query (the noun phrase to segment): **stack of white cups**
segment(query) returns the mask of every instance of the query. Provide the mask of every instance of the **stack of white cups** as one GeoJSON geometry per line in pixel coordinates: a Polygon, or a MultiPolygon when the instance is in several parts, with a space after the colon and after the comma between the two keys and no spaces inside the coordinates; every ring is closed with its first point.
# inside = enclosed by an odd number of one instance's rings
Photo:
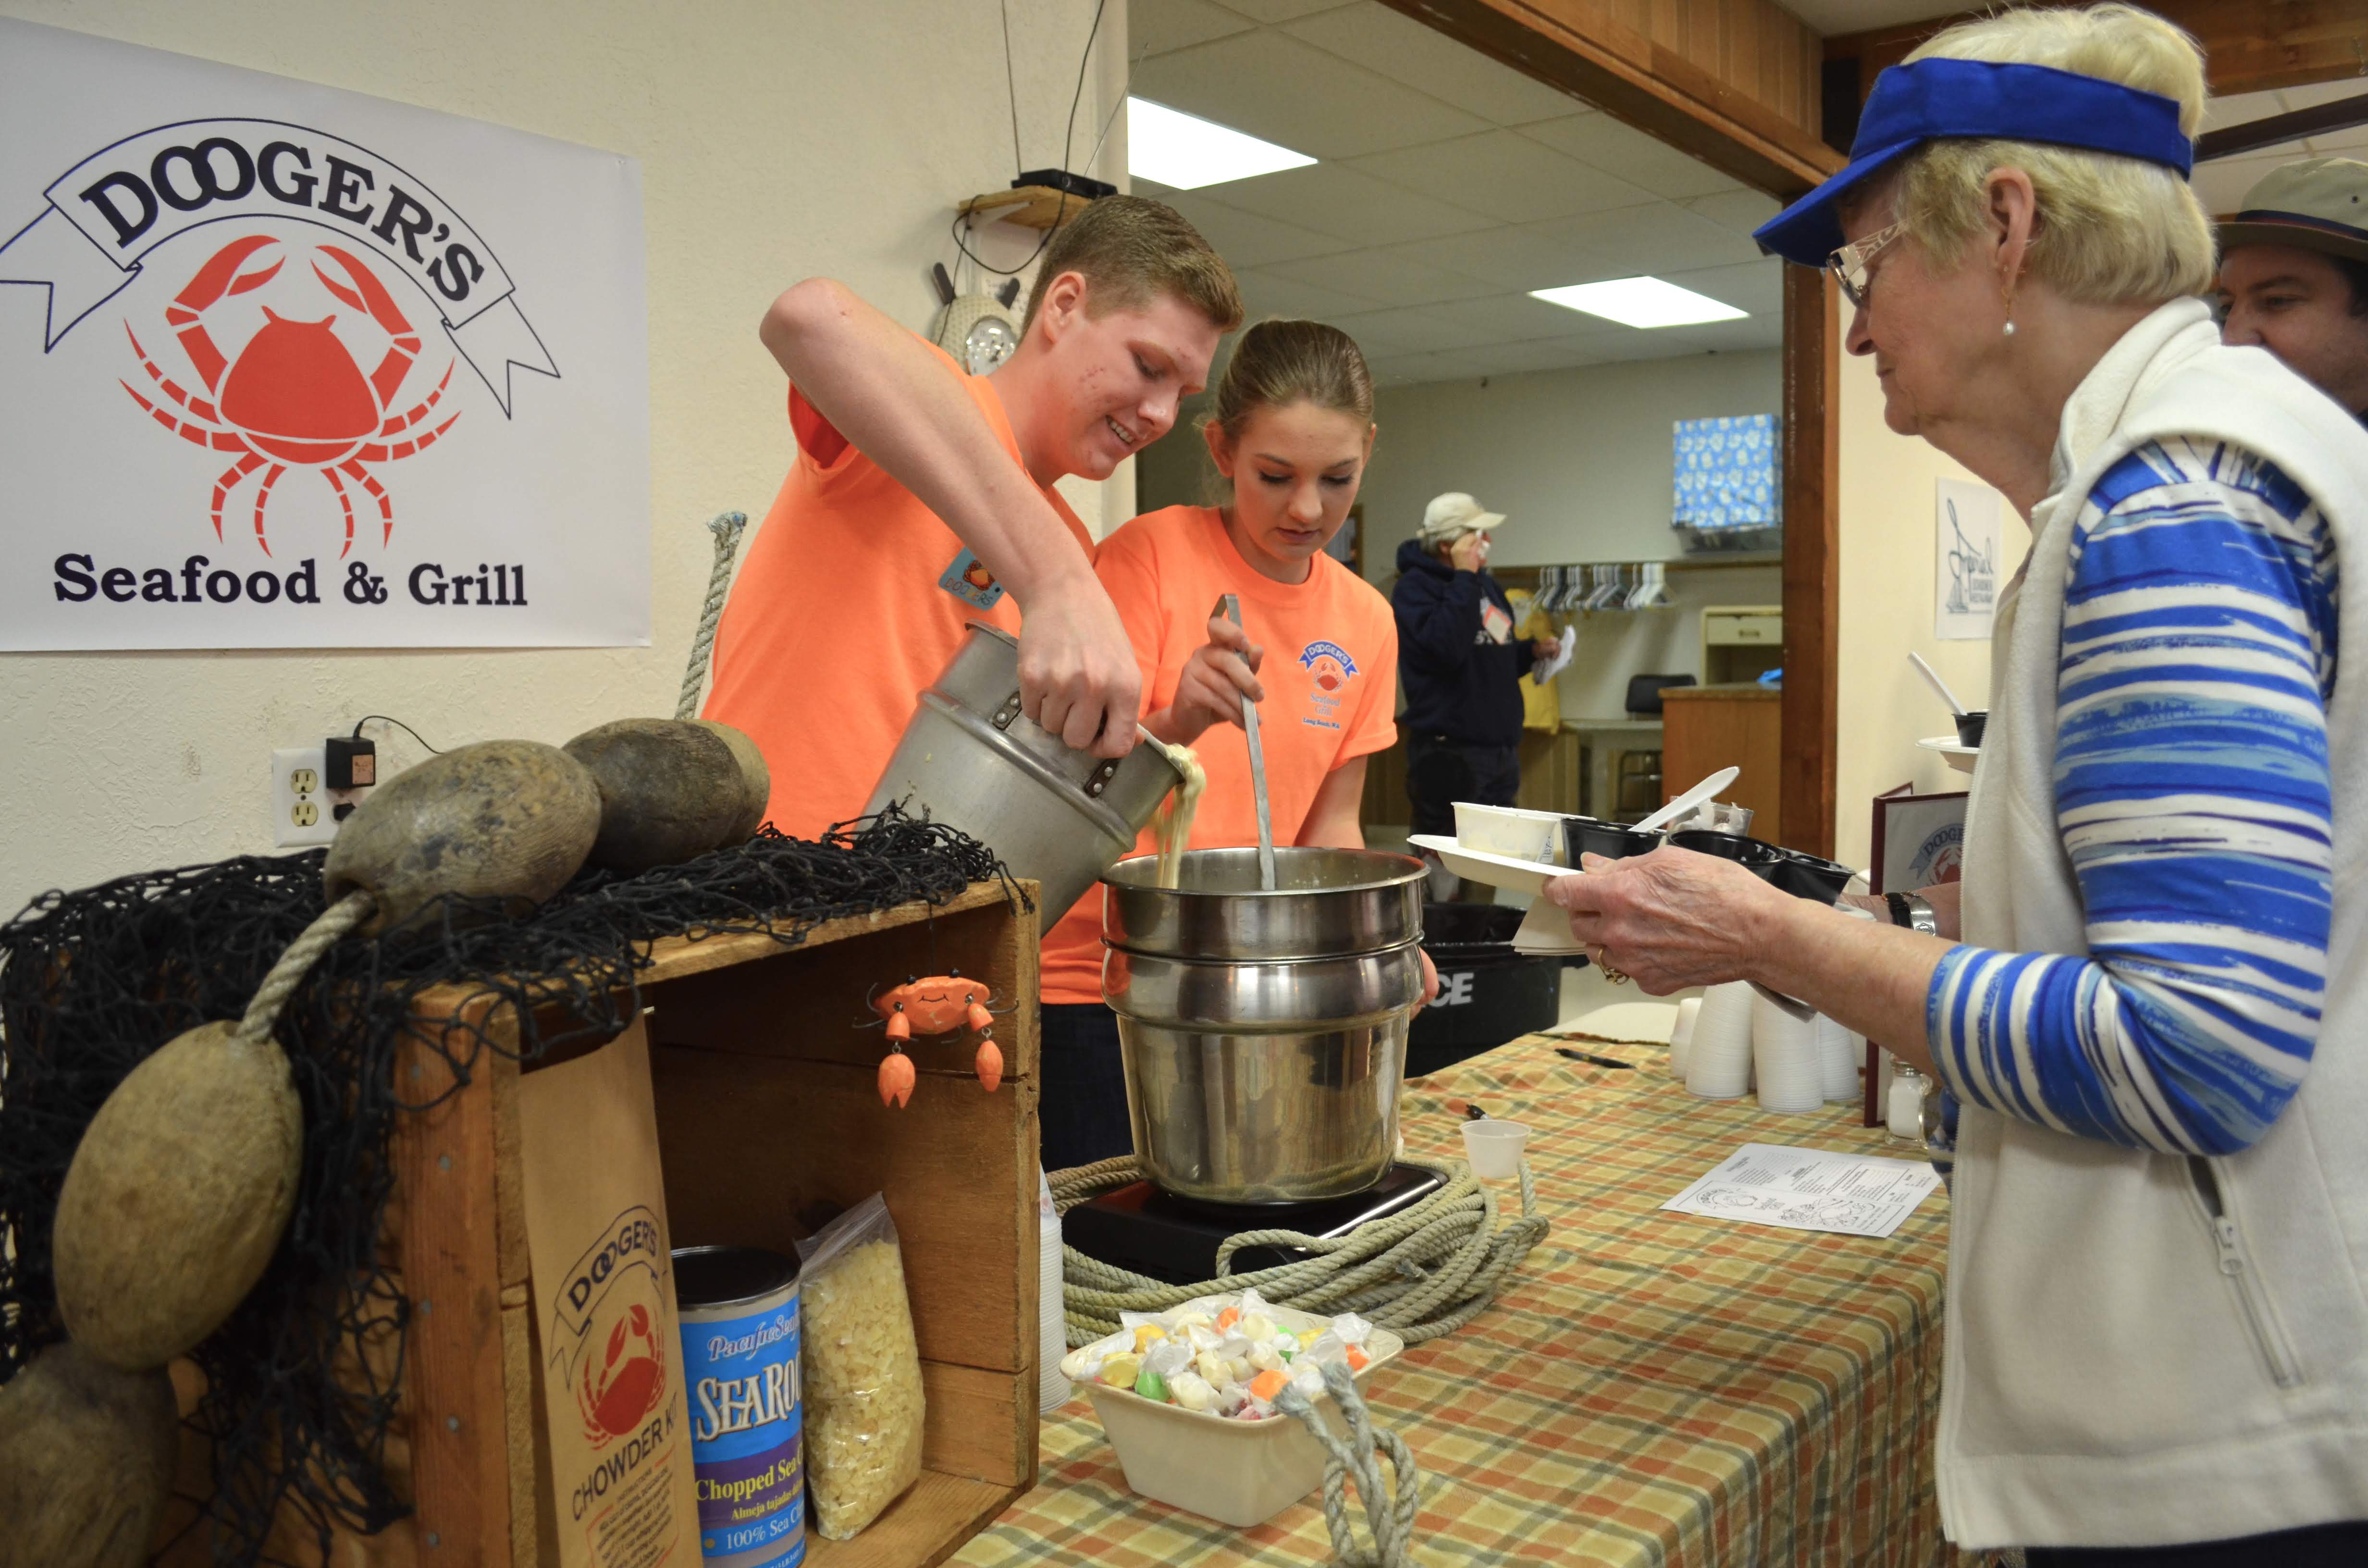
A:
{"type": "Polygon", "coordinates": [[[1703,1099],[1737,1099],[1750,1089],[1753,1066],[1752,1032],[1753,994],[1748,983],[1736,982],[1707,988],[1695,1021],[1688,1052],[1685,1084],[1689,1092],[1703,1099]]]}
{"type": "Polygon", "coordinates": [[[1824,1098],[1829,1102],[1855,1102],[1861,1096],[1861,1074],[1864,1055],[1865,1037],[1850,1030],[1834,1019],[1819,1014],[1815,1024],[1818,1058],[1820,1062],[1824,1098]]]}
{"type": "Polygon", "coordinates": [[[1752,997],[1751,1028],[1754,1066],[1760,1108],[1770,1112],[1790,1114],[1819,1110],[1825,1103],[1824,1076],[1814,1021],[1797,1017],[1764,995],[1752,997]]]}
{"type": "Polygon", "coordinates": [[[1669,1040],[1668,1068],[1672,1076],[1683,1080],[1687,1074],[1691,1043],[1702,1001],[1697,996],[1679,1001],[1669,1040]]]}

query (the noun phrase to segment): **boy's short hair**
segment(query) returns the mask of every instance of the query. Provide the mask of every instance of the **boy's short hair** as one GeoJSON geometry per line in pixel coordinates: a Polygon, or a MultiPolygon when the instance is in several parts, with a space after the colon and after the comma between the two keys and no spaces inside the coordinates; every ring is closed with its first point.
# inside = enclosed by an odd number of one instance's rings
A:
{"type": "Polygon", "coordinates": [[[1030,295],[1022,329],[1032,323],[1050,282],[1064,272],[1076,271],[1087,281],[1087,312],[1096,317],[1116,308],[1141,308],[1161,294],[1172,295],[1194,308],[1224,333],[1239,327],[1245,312],[1231,270],[1190,223],[1169,206],[1144,198],[1115,194],[1094,200],[1055,234],[1046,250],[1030,295]]]}

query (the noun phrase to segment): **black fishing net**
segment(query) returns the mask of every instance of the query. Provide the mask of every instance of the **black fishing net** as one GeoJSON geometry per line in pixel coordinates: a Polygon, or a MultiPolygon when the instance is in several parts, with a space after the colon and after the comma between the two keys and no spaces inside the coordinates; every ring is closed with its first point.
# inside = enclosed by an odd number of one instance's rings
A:
{"type": "MultiPolygon", "coordinates": [[[[389,1136],[407,1104],[393,1076],[396,1050],[420,993],[458,982],[469,998],[501,997],[519,1028],[515,1047],[498,1046],[483,1032],[450,1031],[439,1046],[462,1083],[484,1052],[507,1048],[530,1058],[576,1037],[614,1035],[641,1005],[635,978],[659,937],[755,931],[793,946],[821,922],[915,901],[941,905],[978,880],[996,879],[1019,896],[992,852],[956,831],[891,809],[809,843],[765,830],[748,844],[630,878],[588,871],[523,921],[469,922],[484,912],[454,899],[429,907],[383,939],[347,938],[331,949],[290,1001],[277,1028],[304,1107],[303,1169],[293,1219],[269,1270],[231,1319],[192,1354],[206,1381],[192,1423],[211,1441],[212,1490],[195,1523],[219,1563],[262,1563],[276,1517],[285,1508],[315,1538],[324,1562],[334,1526],[374,1534],[409,1511],[386,1483],[381,1461],[401,1385],[400,1347],[409,1308],[380,1252],[381,1225],[394,1183],[389,1136]],[[556,1002],[565,1032],[537,1032],[536,1008],[556,1002]]],[[[0,1383],[63,1336],[51,1270],[51,1232],[60,1188],[84,1129],[114,1086],[146,1055],[200,1022],[238,1017],[281,950],[324,909],[320,851],[154,872],[36,900],[0,929],[0,1383]]]]}

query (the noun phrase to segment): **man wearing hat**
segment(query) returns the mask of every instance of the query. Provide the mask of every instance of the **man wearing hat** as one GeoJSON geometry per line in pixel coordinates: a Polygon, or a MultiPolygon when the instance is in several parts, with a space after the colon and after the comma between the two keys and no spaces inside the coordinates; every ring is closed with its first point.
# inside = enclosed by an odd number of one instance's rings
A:
{"type": "Polygon", "coordinates": [[[2252,187],[2237,216],[2217,225],[2222,256],[2219,282],[2226,344],[2264,347],[2356,416],[2368,415],[2368,163],[2328,156],[2281,166],[2252,187]]]}
{"type": "Polygon", "coordinates": [[[1407,705],[1400,718],[1408,744],[1407,785],[1416,833],[1452,835],[1454,801],[1509,806],[1517,792],[1523,703],[1519,683],[1540,659],[1553,656],[1556,643],[1516,640],[1514,616],[1503,589],[1486,570],[1491,532],[1506,520],[1463,492],[1440,494],[1428,505],[1419,534],[1400,546],[1393,605],[1400,638],[1400,671],[1407,705]]]}

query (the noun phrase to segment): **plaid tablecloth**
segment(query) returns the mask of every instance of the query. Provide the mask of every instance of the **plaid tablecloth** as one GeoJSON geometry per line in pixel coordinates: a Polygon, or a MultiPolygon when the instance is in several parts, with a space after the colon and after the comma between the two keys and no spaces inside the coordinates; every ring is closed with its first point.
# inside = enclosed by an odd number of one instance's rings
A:
{"type": "MultiPolygon", "coordinates": [[[[1657,1206],[1747,1141],[1917,1157],[1859,1122],[1856,1105],[1800,1116],[1763,1116],[1753,1102],[1697,1101],[1669,1077],[1659,1048],[1579,1042],[1588,1051],[1639,1062],[1637,1072],[1589,1067],[1554,1055],[1551,1041],[1531,1036],[1406,1086],[1402,1124],[1411,1152],[1461,1156],[1458,1125],[1465,1100],[1534,1129],[1529,1153],[1551,1232],[1493,1307],[1459,1332],[1411,1348],[1367,1387],[1375,1418],[1405,1436],[1426,1479],[1416,1554],[1426,1564],[1558,1563],[1829,1568],[1861,1563],[1922,1568],[1955,1560],[1940,1535],[1930,1465],[1938,1392],[1946,1197],[1934,1192],[1890,1239],[1879,1240],[1721,1221],[1660,1211],[1657,1206]]],[[[1039,1483],[951,1561],[973,1566],[1090,1562],[1121,1568],[1323,1563],[1331,1549],[1315,1496],[1248,1531],[1223,1526],[1132,1494],[1089,1404],[1080,1396],[1045,1419],[1039,1483]]],[[[1517,1207],[1516,1183],[1505,1182],[1498,1198],[1517,1207]]]]}

